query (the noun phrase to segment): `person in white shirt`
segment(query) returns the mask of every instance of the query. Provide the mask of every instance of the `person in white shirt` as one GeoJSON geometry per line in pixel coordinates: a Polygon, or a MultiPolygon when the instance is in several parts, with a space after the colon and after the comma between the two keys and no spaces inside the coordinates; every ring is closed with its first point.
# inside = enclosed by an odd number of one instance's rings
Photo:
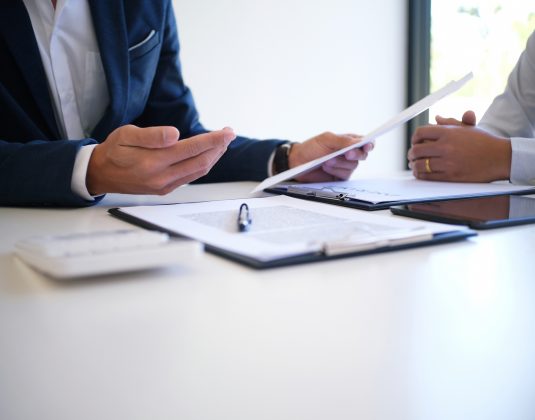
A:
{"type": "Polygon", "coordinates": [[[415,176],[420,179],[429,180],[469,182],[489,182],[499,180],[508,180],[516,184],[535,185],[535,31],[529,38],[526,47],[509,77],[505,92],[495,98],[477,126],[476,117],[472,111],[465,112],[461,121],[451,118],[436,117],[437,124],[418,127],[412,136],[412,146],[408,153],[409,164],[415,176]]]}

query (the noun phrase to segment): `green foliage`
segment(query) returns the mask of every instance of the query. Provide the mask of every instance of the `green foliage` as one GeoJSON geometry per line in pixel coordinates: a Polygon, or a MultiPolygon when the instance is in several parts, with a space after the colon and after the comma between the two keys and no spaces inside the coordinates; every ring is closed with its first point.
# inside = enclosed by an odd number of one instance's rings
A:
{"type": "Polygon", "coordinates": [[[479,9],[476,7],[472,7],[468,8],[463,6],[460,6],[458,10],[458,13],[465,13],[472,16],[479,17],[480,17],[479,9]]]}

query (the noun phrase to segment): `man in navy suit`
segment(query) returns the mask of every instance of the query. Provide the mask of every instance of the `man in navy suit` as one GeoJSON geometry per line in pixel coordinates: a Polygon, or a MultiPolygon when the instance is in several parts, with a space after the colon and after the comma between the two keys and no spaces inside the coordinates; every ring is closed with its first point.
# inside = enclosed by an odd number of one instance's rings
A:
{"type": "MultiPolygon", "coordinates": [[[[200,123],[192,95],[182,79],[177,31],[171,0],[15,0],[3,3],[0,17],[0,205],[51,205],[84,206],[94,204],[106,193],[165,194],[185,183],[245,180],[261,180],[270,174],[293,167],[357,142],[358,136],[325,133],[301,143],[272,140],[259,141],[236,136],[231,128],[208,132],[200,123]]],[[[299,177],[298,181],[318,181],[348,178],[360,160],[365,159],[372,146],[368,145],[327,162],[320,168],[299,177]]]]}

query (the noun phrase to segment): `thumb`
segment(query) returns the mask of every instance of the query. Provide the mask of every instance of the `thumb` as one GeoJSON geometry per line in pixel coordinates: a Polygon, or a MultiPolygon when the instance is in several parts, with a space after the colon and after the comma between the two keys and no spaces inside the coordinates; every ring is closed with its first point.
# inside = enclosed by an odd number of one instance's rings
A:
{"type": "Polygon", "coordinates": [[[462,122],[464,125],[475,126],[477,121],[475,113],[473,111],[469,110],[464,113],[462,118],[462,122]]]}
{"type": "Polygon", "coordinates": [[[438,125],[458,125],[458,126],[462,125],[462,122],[454,118],[446,118],[439,115],[438,114],[435,118],[436,121],[438,125]]]}

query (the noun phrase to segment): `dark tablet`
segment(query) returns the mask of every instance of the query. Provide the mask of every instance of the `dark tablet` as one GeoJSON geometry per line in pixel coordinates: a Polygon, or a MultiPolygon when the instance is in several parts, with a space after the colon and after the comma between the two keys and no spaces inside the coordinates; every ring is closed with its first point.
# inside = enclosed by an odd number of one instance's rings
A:
{"type": "Polygon", "coordinates": [[[417,203],[391,207],[392,214],[445,223],[467,225],[475,229],[486,229],[498,227],[531,223],[535,223],[535,196],[500,195],[498,196],[438,201],[423,203],[417,203]]]}

